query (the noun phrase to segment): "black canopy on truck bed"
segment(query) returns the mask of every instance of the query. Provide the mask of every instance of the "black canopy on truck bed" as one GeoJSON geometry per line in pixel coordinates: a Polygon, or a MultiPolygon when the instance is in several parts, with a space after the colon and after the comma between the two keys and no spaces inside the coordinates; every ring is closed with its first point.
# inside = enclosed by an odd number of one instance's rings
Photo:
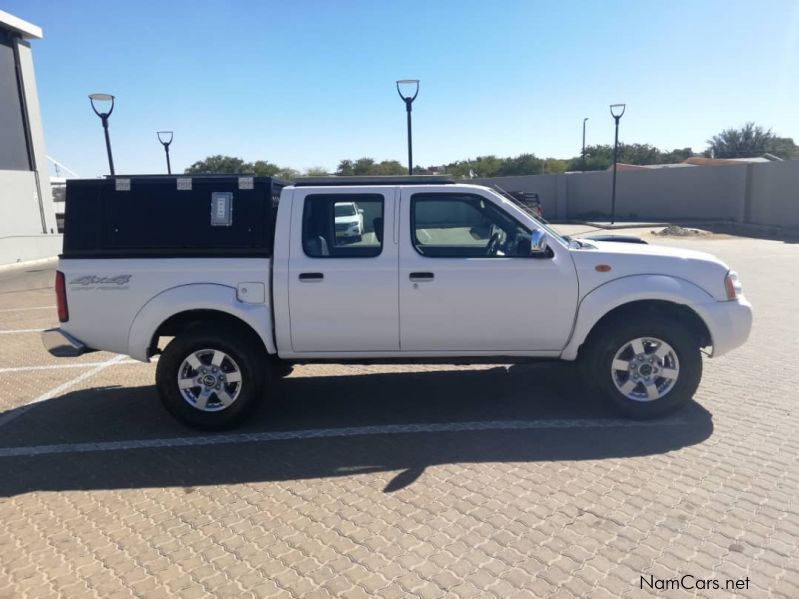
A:
{"type": "Polygon", "coordinates": [[[286,183],[277,179],[247,175],[133,175],[93,179],[67,181],[63,258],[140,257],[211,257],[217,256],[268,257],[272,254],[276,210],[280,192],[286,183]]]}

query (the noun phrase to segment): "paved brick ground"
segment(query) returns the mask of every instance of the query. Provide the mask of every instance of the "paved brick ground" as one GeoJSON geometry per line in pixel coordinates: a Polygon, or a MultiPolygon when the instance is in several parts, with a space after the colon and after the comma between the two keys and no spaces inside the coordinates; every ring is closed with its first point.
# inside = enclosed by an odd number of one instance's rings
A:
{"type": "MultiPolygon", "coordinates": [[[[554,363],[511,367],[302,367],[282,383],[279,400],[222,444],[178,426],[160,409],[153,386],[153,365],[109,361],[110,354],[93,354],[76,361],[55,360],[44,354],[35,333],[0,333],[0,597],[95,596],[264,597],[421,597],[640,596],[640,576],[750,579],[739,595],[799,597],[799,481],[796,392],[799,321],[795,292],[799,245],[763,240],[717,239],[665,241],[715,252],[737,268],[757,312],[751,342],[727,357],[705,361],[705,375],[694,404],[675,416],[649,426],[623,422],[576,383],[571,365],[554,363]],[[273,431],[328,431],[317,438],[275,438],[273,431]],[[373,434],[342,436],[341,428],[372,427],[373,434]],[[181,439],[182,447],[156,447],[158,439],[181,439]],[[426,424],[434,432],[413,432],[412,424],[426,424]],[[57,445],[35,456],[39,446],[57,445]]],[[[42,328],[53,320],[50,270],[0,274],[0,331],[42,328]]],[[[664,596],[730,596],[726,591],[657,592],[664,596]]]]}

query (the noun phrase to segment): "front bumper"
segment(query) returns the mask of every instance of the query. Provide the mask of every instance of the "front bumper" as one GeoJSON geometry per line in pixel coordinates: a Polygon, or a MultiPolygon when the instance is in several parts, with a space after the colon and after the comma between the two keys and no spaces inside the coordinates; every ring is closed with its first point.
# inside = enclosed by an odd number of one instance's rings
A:
{"type": "Polygon", "coordinates": [[[61,329],[56,328],[46,330],[41,334],[42,341],[45,348],[49,353],[55,357],[75,357],[93,351],[80,341],[76,339],[61,329]]]}
{"type": "Polygon", "coordinates": [[[745,343],[750,333],[753,320],[752,306],[743,296],[738,299],[731,301],[720,301],[692,306],[698,311],[708,327],[712,340],[713,351],[711,356],[715,357],[723,355],[745,343]]]}

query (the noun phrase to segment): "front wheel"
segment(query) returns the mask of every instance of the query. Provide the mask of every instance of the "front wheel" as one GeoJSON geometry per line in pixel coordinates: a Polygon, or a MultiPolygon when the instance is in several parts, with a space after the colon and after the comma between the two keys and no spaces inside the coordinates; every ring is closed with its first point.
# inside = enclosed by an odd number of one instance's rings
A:
{"type": "Polygon", "coordinates": [[[690,400],[698,387],[702,372],[702,361],[698,342],[690,332],[675,319],[663,319],[660,323],[646,324],[615,322],[605,327],[590,339],[583,358],[585,375],[588,383],[598,385],[603,394],[618,409],[626,415],[638,419],[655,418],[677,410],[690,400]]]}
{"type": "Polygon", "coordinates": [[[234,427],[249,416],[262,398],[265,383],[270,369],[263,366],[262,361],[267,359],[265,352],[250,335],[235,330],[195,329],[178,336],[165,349],[158,362],[156,373],[156,381],[160,399],[167,410],[180,421],[193,428],[208,430],[217,430],[234,427]]]}

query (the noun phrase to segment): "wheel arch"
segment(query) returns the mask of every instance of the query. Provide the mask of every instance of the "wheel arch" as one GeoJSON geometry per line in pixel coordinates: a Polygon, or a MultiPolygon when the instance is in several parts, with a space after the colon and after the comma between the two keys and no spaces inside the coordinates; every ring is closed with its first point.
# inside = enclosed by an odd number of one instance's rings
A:
{"type": "Polygon", "coordinates": [[[191,309],[174,314],[161,323],[153,334],[148,351],[149,356],[157,353],[157,345],[160,337],[176,337],[198,326],[205,326],[232,329],[237,329],[243,334],[250,336],[260,348],[266,349],[262,339],[250,325],[239,317],[229,313],[215,309],[191,309]]]}
{"type": "Polygon", "coordinates": [[[708,327],[699,315],[687,305],[663,300],[636,300],[613,308],[600,318],[590,330],[580,347],[591,341],[592,337],[599,334],[607,326],[611,326],[614,321],[638,317],[646,315],[658,318],[667,317],[673,317],[685,324],[697,341],[699,347],[711,346],[712,340],[708,327]]]}
{"type": "Polygon", "coordinates": [[[158,339],[162,336],[174,336],[199,323],[215,323],[221,326],[233,326],[253,335],[269,354],[276,354],[272,333],[271,308],[265,304],[247,304],[237,301],[235,288],[217,284],[192,284],[169,289],[154,297],[142,307],[132,323],[129,335],[129,356],[146,362],[156,352],[158,339]]]}
{"type": "Polygon", "coordinates": [[[610,282],[594,290],[583,298],[578,307],[578,312],[571,338],[561,354],[561,359],[572,360],[577,358],[583,345],[616,319],[639,316],[642,312],[660,316],[672,316],[685,323],[697,340],[698,348],[712,345],[712,334],[706,322],[696,310],[690,306],[713,300],[706,292],[692,283],[681,279],[660,275],[640,275],[610,282]]]}

